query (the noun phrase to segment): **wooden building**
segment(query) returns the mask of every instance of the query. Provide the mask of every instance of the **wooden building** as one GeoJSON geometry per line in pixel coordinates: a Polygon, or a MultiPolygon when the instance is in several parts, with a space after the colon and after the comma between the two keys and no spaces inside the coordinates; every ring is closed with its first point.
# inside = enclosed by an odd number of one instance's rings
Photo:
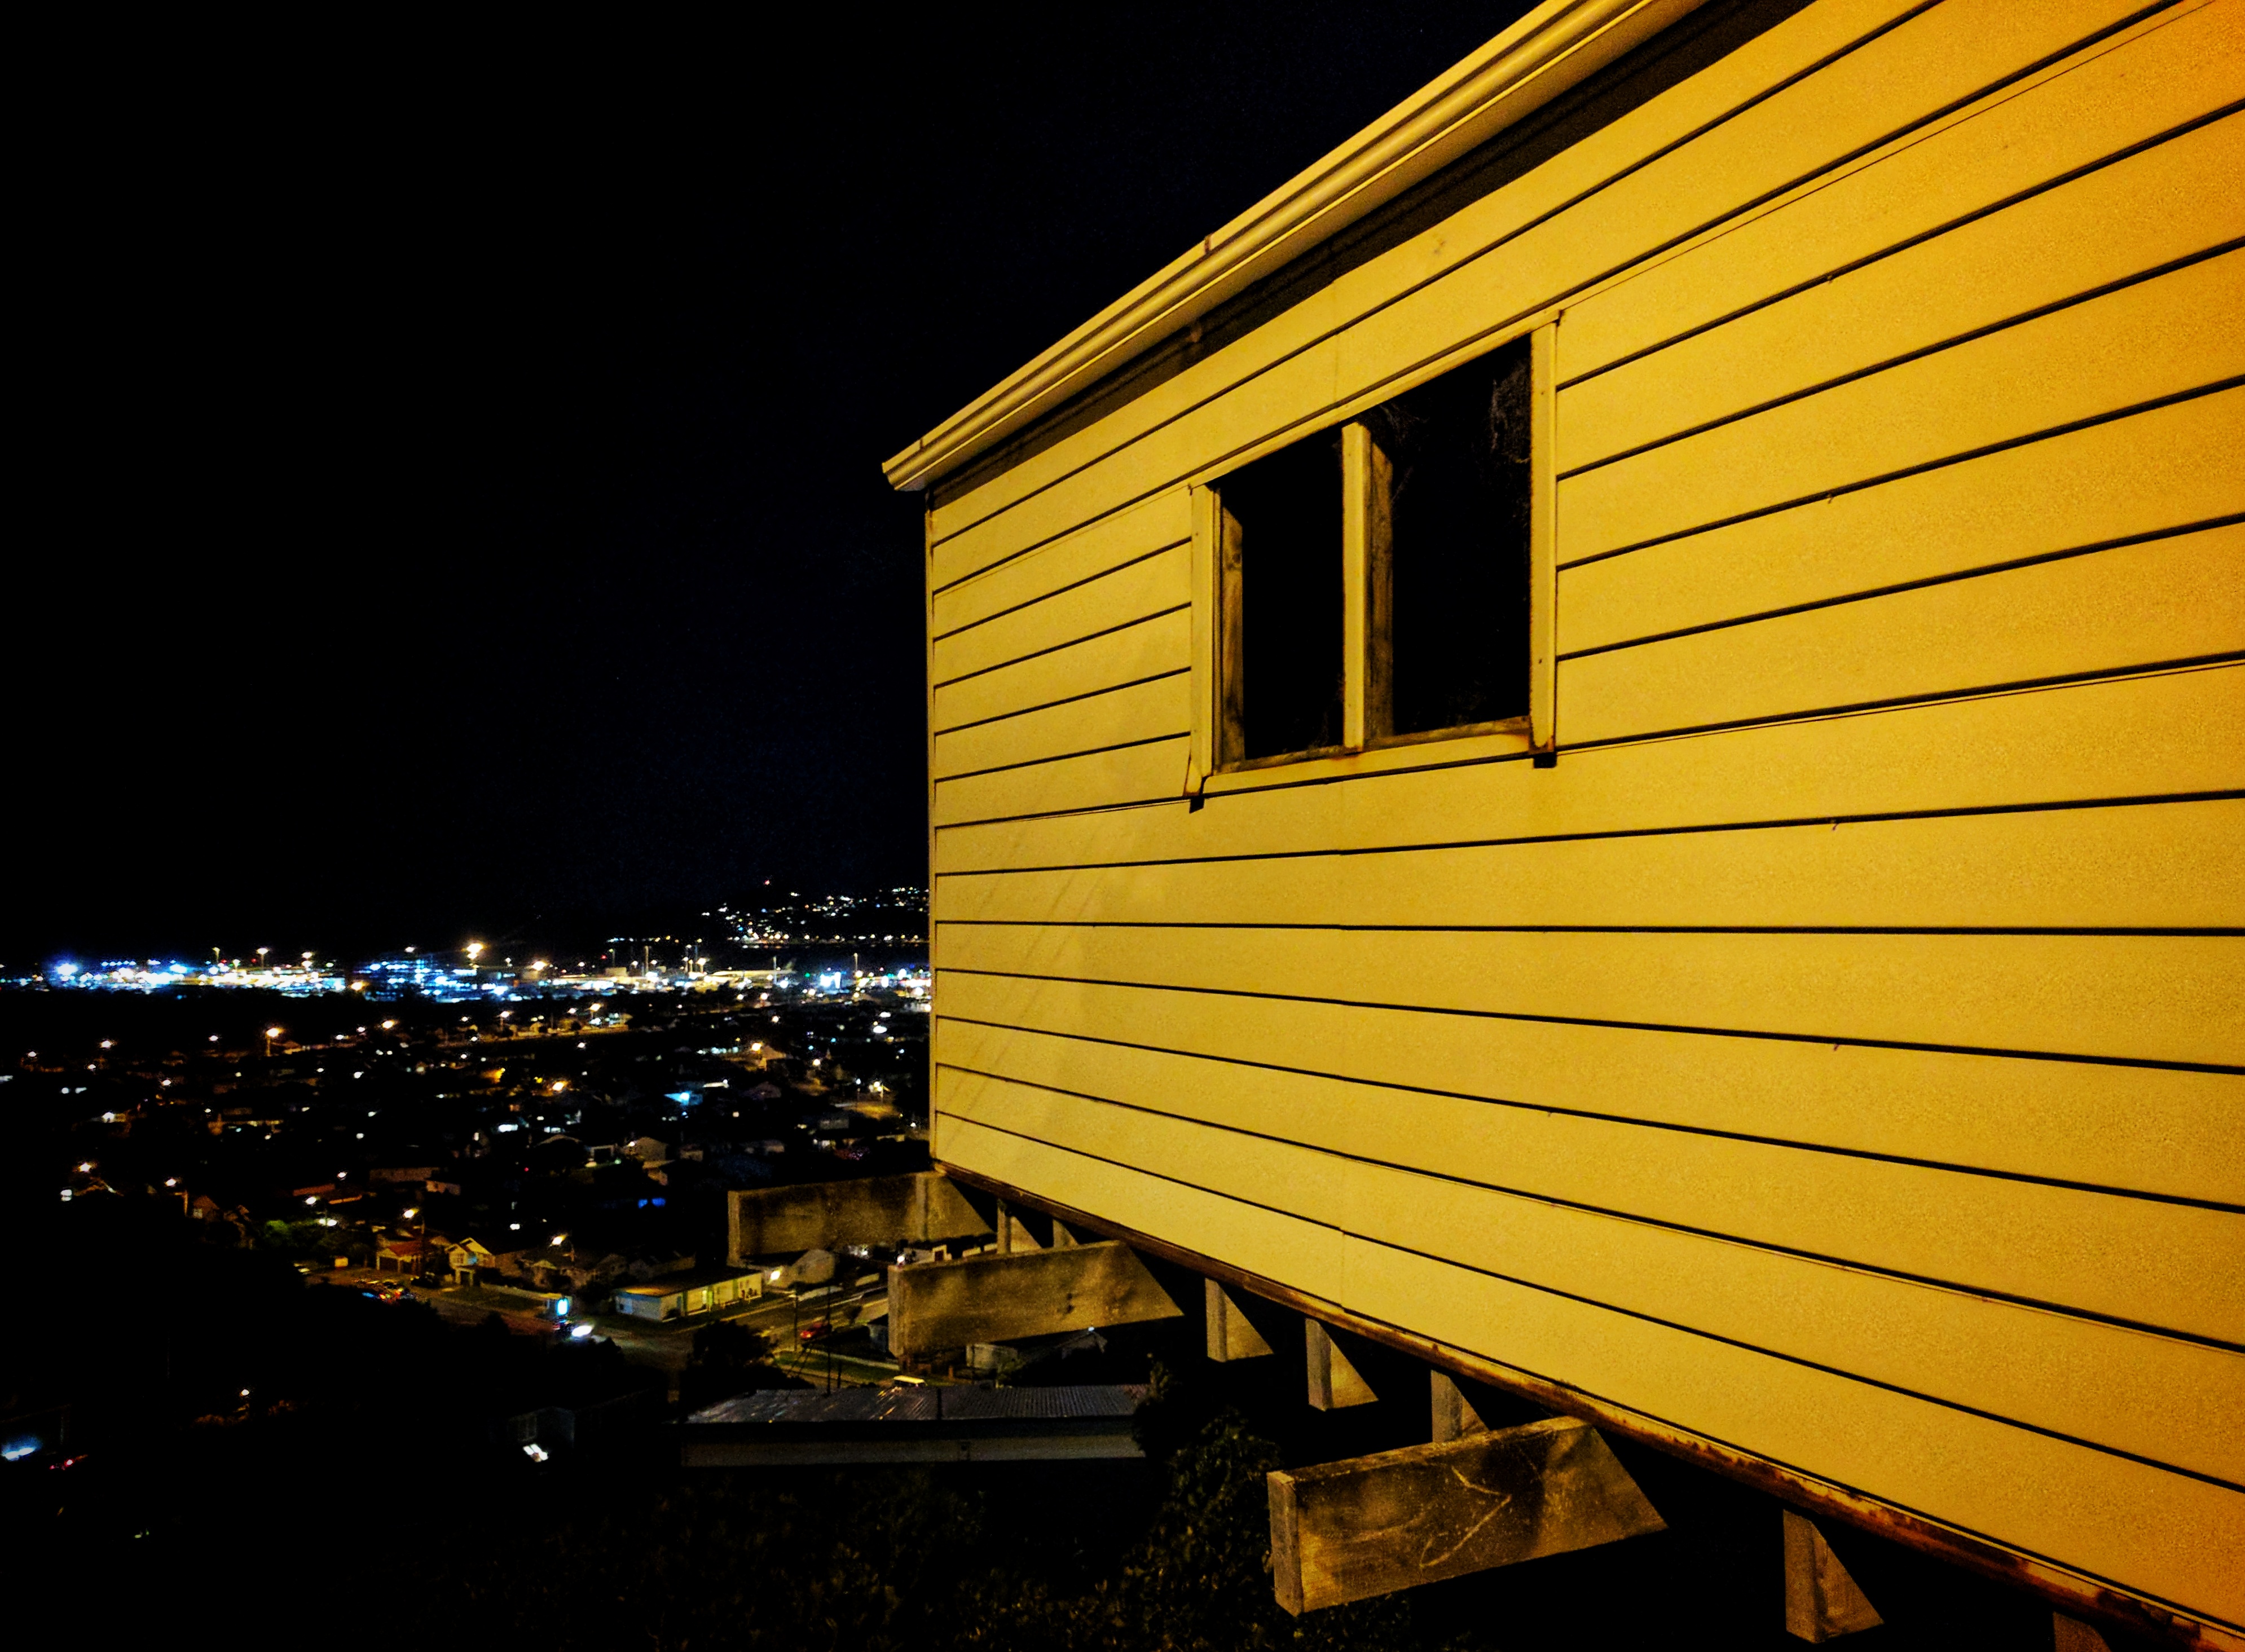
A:
{"type": "Polygon", "coordinates": [[[958,1178],[1765,1486],[1797,1505],[2194,1636],[2234,1642],[2245,1612],[2245,0],[1553,0],[888,463],[926,502],[937,1161],[958,1178]]]}

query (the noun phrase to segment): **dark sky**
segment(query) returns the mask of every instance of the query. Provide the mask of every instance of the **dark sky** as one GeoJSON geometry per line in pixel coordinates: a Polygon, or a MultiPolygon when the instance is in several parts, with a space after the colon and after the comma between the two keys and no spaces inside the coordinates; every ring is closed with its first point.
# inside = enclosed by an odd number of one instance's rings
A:
{"type": "Polygon", "coordinates": [[[623,922],[753,893],[767,876],[804,890],[921,882],[925,860],[919,498],[889,492],[878,463],[1502,28],[1521,4],[1173,7],[961,11],[806,7],[784,32],[622,32],[586,13],[573,33],[524,13],[521,34],[220,35],[201,19],[173,34],[58,39],[37,71],[57,114],[18,162],[40,180],[20,212],[17,267],[32,272],[9,635],[12,857],[0,960],[55,951],[361,947],[623,922]]]}

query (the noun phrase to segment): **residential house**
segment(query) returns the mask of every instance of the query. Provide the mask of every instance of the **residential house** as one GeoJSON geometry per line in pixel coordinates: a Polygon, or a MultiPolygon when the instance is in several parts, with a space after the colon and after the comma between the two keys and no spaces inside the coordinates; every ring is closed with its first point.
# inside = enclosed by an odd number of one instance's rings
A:
{"type": "Polygon", "coordinates": [[[1096,1231],[1933,1553],[2228,1645],[2245,1632],[2245,4],[2099,0],[1550,0],[887,463],[925,504],[935,1063],[932,1153],[956,1180],[1096,1231]]]}

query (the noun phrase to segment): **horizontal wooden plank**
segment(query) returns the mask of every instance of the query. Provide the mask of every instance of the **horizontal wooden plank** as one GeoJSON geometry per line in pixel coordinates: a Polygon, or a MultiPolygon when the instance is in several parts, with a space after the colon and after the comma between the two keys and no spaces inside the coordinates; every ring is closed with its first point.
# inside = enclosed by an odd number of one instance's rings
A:
{"type": "MultiPolygon", "coordinates": [[[[2245,670],[2227,667],[1896,708],[1864,714],[1563,753],[1550,769],[1512,761],[1387,774],[1346,783],[1212,795],[1197,812],[1180,803],[1091,820],[939,833],[938,873],[1410,846],[2045,803],[2245,789],[2245,670]]],[[[1422,748],[1438,764],[1444,742],[1422,748]]]]}
{"type": "MultiPolygon", "coordinates": [[[[2045,56],[2072,44],[2083,11],[2071,8],[2029,20],[2016,9],[2002,18],[1953,3],[1933,8],[1723,125],[1452,274],[1363,318],[1342,335],[1338,384],[1359,393],[1458,347],[1464,335],[1550,305],[1679,239],[1710,231],[1729,211],[1806,182],[1835,161],[1896,135],[1939,105],[1922,99],[1936,85],[1961,101],[2032,60],[2019,51],[2031,41],[2045,56]],[[1730,202],[1709,213],[1711,186],[1733,190],[1730,202]],[[1831,141],[1843,132],[1855,141],[1842,148],[1831,141]],[[1809,100],[1777,115],[1797,95],[1809,100]]],[[[1569,420],[1558,413],[1563,442],[1569,420]]]]}
{"type": "Polygon", "coordinates": [[[936,977],[936,1059],[960,1061],[967,1023],[1069,1038],[1151,1046],[1272,1069],[1459,1096],[1462,1102],[1580,1114],[2187,1199],[2245,1205],[2245,1078],[2228,1074],[1552,1023],[942,972],[936,977]]]}
{"type": "Polygon", "coordinates": [[[1179,488],[1091,524],[1043,547],[935,592],[931,601],[931,633],[939,637],[1101,575],[1149,553],[1190,539],[1190,494],[1179,488]]]}
{"type": "Polygon", "coordinates": [[[1365,856],[1311,856],[941,877],[936,910],[941,919],[1128,923],[1845,927],[2245,928],[2245,801],[2226,801],[1876,821],[1873,823],[1554,841],[1365,856]]]}
{"type": "Polygon", "coordinates": [[[1102,576],[933,642],[933,679],[939,686],[1172,609],[1191,600],[1190,545],[1179,545],[1134,561],[1102,576]]]}
{"type": "Polygon", "coordinates": [[[2245,524],[1990,573],[1563,660],[1559,667],[1559,731],[1565,743],[1590,742],[2142,667],[2245,649],[2245,524]]]}
{"type": "Polygon", "coordinates": [[[2245,235],[2245,199],[2234,185],[2245,172],[2245,118],[2232,117],[2175,139],[1577,384],[1558,396],[1557,465],[1562,472],[1584,467],[2012,320],[2245,235]]]}
{"type": "Polygon", "coordinates": [[[2231,323],[2245,298],[2245,251],[2213,258],[1634,457],[1562,479],[1558,485],[1561,560],[1571,561],[1695,529],[2208,385],[2245,373],[2245,332],[2231,323]]]}
{"type": "Polygon", "coordinates": [[[1486,327],[1532,312],[1651,252],[1906,129],[2128,14],[2130,4],[2091,0],[2032,9],[1964,0],[1923,13],[1774,94],[1769,88],[1875,29],[1900,8],[1875,5],[1812,7],[1417,238],[1336,281],[1287,313],[1092,426],[934,513],[938,583],[1047,539],[1187,477],[1298,422],[1370,391],[1461,342],[1461,315],[1486,327]]]}
{"type": "Polygon", "coordinates": [[[1801,506],[1563,570],[1560,576],[1560,652],[1570,653],[2016,560],[2155,533],[2245,511],[2245,474],[2231,457],[2245,448],[2245,388],[2166,406],[1801,506]]]}
{"type": "Polygon", "coordinates": [[[2232,1622],[2245,1610],[2245,1583],[2227,1557],[2245,1514],[2245,1499],[2235,1492],[1926,1401],[1360,1239],[1345,1240],[1346,1305],[1369,1317],[1412,1328],[1441,1342],[1550,1378],[1808,1473],[2232,1622]]]}
{"type": "Polygon", "coordinates": [[[1005,766],[1042,761],[1190,731],[1190,674],[1181,672],[1166,677],[935,736],[934,772],[940,781],[1005,766]]]}
{"type": "Polygon", "coordinates": [[[1186,668],[1190,663],[1190,621],[1189,611],[1180,609],[933,689],[933,727],[939,735],[973,724],[1146,680],[1186,668]]]}
{"type": "Polygon", "coordinates": [[[2235,988],[2245,968],[2245,940],[2235,938],[1946,934],[1430,931],[943,925],[939,926],[944,968],[1491,1013],[2125,1060],[2229,1065],[2245,1061],[2245,999],[2235,988]]]}
{"type": "Polygon", "coordinates": [[[1133,1229],[1163,1235],[1174,1242],[1272,1278],[1292,1281],[1303,1275],[1339,1282],[1341,1235],[1332,1229],[1075,1154],[1063,1154],[953,1116],[935,1116],[936,1154],[941,1162],[1036,1191],[1133,1229]]]}
{"type": "Polygon", "coordinates": [[[1441,274],[1652,159],[1699,129],[1747,107],[1774,86],[1889,24],[1911,0],[1842,0],[1779,24],[1716,63],[1454,216],[1448,237],[1431,230],[1334,282],[1338,292],[1320,293],[1097,421],[935,507],[929,517],[938,585],[992,563],[1007,542],[1028,544],[1018,527],[990,531],[999,517],[1082,474],[1102,458],[1187,415],[1404,290],[1441,274]]]}
{"type": "Polygon", "coordinates": [[[1764,301],[2144,143],[2232,103],[2245,71],[2245,37],[2232,6],[2174,9],[2092,50],[2078,63],[1877,157],[1569,308],[1557,344],[1558,377],[1566,383],[1764,301]]]}
{"type": "Polygon", "coordinates": [[[2137,1319],[2245,1326],[2245,1289],[2223,1262],[2245,1244],[2245,1218],[2160,1205],[1876,1162],[1504,1111],[1483,1121],[1419,1114],[1414,1098],[1299,1080],[1244,1095],[1217,1068],[1171,1060],[1166,1077],[1216,1088],[1157,1089],[1159,1066],[1096,1074],[1173,1112],[1148,1112],[956,1068],[939,1068],[938,1104],[946,1114],[1294,1213],[1357,1235],[1733,1340],[2195,1472],[2245,1481],[2245,1446],[2221,1420],[2245,1411],[2245,1355],[1972,1295],[2031,1279],[2050,1303],[2118,1304],[2137,1319]],[[1930,1265],[1912,1271],[1967,1287],[1945,1290],[1882,1273],[1895,1255],[1930,1265]],[[1839,1242],[1804,1246],[1855,1268],[1761,1249],[1807,1237],[1839,1242]],[[1537,1186],[1546,1181],[1577,1188],[1613,1215],[1550,1202],[1577,1195],[1537,1186]],[[1373,1149],[1386,1164],[1340,1157],[1327,1136],[1373,1149]],[[1231,1128],[1174,1114],[1186,1100],[1231,1128]],[[1350,1111],[1386,1114],[1386,1126],[1351,1121],[1350,1111]],[[1699,1215],[1697,1233],[1670,1224],[1699,1215]],[[1509,1190],[1483,1186],[1496,1170],[1509,1190]]]}
{"type": "Polygon", "coordinates": [[[1182,794],[1190,748],[1189,730],[1170,738],[1102,752],[939,782],[935,787],[932,816],[935,824],[1111,807],[1182,794]]]}
{"type": "Polygon", "coordinates": [[[2217,1486],[1808,1366],[1380,1244],[959,1120],[941,1121],[943,1158],[1403,1329],[1787,1467],[2232,1622],[2245,1613],[2244,1592],[2225,1569],[2228,1535],[2245,1517],[2245,1499],[2217,1486]]]}

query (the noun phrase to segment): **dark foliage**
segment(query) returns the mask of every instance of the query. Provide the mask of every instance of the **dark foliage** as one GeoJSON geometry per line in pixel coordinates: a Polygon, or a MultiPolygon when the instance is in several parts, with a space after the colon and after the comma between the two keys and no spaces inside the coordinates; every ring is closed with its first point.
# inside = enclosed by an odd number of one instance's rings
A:
{"type": "Polygon", "coordinates": [[[988,1473],[969,1479],[915,1470],[714,1475],[665,1481],[570,1483],[561,1507],[510,1541],[444,1562],[429,1598],[462,1644],[506,1642],[562,1649],[648,1648],[993,1649],[1010,1652],[1228,1652],[1265,1648],[1410,1652],[1425,1645],[1405,1597],[1291,1620],[1274,1603],[1268,1572],[1265,1479],[1279,1454],[1239,1416],[1163,1379],[1143,1419],[1159,1493],[1150,1512],[1107,1522],[1090,1546],[1063,1541],[1057,1527],[1098,1527],[1097,1506],[1131,1503],[1126,1488],[1080,1467],[1017,1480],[988,1473]]]}

